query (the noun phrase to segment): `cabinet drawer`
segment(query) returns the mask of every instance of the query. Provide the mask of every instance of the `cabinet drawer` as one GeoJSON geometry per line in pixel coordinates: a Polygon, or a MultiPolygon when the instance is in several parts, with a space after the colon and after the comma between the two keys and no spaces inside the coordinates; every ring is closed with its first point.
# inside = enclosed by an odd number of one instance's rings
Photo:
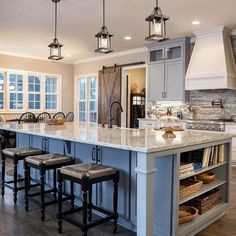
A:
{"type": "Polygon", "coordinates": [[[156,121],[139,121],[139,128],[155,128],[156,126],[156,121]]]}

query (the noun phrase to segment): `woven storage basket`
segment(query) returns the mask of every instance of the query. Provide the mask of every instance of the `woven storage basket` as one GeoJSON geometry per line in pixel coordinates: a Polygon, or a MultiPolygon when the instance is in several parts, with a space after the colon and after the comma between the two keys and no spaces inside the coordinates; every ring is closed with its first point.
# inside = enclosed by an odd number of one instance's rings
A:
{"type": "Polygon", "coordinates": [[[208,211],[214,207],[222,202],[222,190],[220,189],[214,189],[198,197],[193,199],[190,203],[199,210],[199,214],[202,214],[208,211]]]}
{"type": "Polygon", "coordinates": [[[204,173],[197,175],[197,179],[200,180],[204,181],[203,182],[203,184],[208,184],[212,182],[215,178],[216,177],[214,173],[211,173],[207,172],[209,173],[204,173]]]}
{"type": "Polygon", "coordinates": [[[191,178],[183,180],[180,183],[179,196],[179,200],[183,200],[182,199],[187,197],[199,191],[201,187],[203,184],[204,183],[200,180],[195,179],[197,178],[191,179],[193,178],[189,179],[191,178]]]}
{"type": "Polygon", "coordinates": [[[179,208],[179,212],[182,211],[188,214],[188,215],[182,217],[181,218],[179,214],[179,224],[181,224],[189,222],[195,219],[198,215],[198,209],[194,207],[188,206],[180,206],[179,208]]]}

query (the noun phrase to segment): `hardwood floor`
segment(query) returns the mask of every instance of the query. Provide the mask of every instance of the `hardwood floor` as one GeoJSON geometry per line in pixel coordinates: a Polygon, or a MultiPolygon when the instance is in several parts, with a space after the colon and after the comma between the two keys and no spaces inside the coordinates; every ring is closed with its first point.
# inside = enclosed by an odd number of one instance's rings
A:
{"type": "MultiPolygon", "coordinates": [[[[56,206],[51,206],[46,209],[46,218],[45,222],[40,222],[40,212],[38,208],[34,203],[30,203],[30,210],[27,214],[24,210],[24,196],[23,192],[19,192],[19,199],[18,204],[14,206],[12,198],[12,193],[10,190],[6,190],[6,194],[4,198],[0,197],[0,236],[49,236],[54,235],[52,236],[61,235],[57,233],[57,221],[55,220],[57,208],[56,206]]],[[[228,209],[225,215],[221,219],[214,223],[197,235],[198,236],[236,236],[236,168],[232,168],[231,197],[230,207],[228,209]]],[[[112,235],[112,223],[107,223],[94,228],[89,231],[89,236],[105,236],[112,235]]],[[[81,231],[77,228],[68,223],[64,222],[63,225],[63,235],[68,236],[76,236],[81,235],[81,231]]],[[[117,236],[132,236],[136,235],[136,234],[120,226],[119,225],[117,236]]]]}

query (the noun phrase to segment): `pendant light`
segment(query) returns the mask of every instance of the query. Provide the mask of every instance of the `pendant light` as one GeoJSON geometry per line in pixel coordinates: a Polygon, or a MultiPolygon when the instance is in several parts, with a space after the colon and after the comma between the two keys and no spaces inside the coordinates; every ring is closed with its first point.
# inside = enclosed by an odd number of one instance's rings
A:
{"type": "Polygon", "coordinates": [[[97,50],[96,48],[95,52],[104,53],[109,53],[113,51],[111,48],[111,37],[114,35],[109,34],[107,27],[105,25],[105,0],[103,0],[103,25],[99,33],[98,32],[95,36],[97,39],[97,50]]]}
{"type": "Polygon", "coordinates": [[[153,11],[151,15],[146,18],[145,20],[149,22],[149,36],[145,38],[145,40],[150,41],[162,41],[169,38],[166,35],[166,21],[170,19],[169,18],[163,15],[161,10],[159,6],[158,5],[158,0],[156,0],[156,6],[153,11]]]}
{"type": "Polygon", "coordinates": [[[52,0],[53,3],[55,3],[55,36],[53,42],[48,46],[50,49],[50,57],[49,55],[48,59],[55,60],[60,60],[64,58],[61,55],[61,49],[63,46],[64,45],[60,44],[57,38],[57,3],[61,1],[59,0],[52,0]]]}

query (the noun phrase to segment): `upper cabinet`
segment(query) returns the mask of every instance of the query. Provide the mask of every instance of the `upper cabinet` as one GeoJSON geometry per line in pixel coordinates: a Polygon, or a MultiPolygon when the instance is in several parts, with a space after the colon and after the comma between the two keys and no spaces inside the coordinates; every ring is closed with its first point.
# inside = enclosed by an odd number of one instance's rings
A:
{"type": "Polygon", "coordinates": [[[185,101],[185,74],[188,64],[189,60],[190,48],[190,38],[186,37],[182,37],[177,39],[169,40],[162,42],[154,43],[156,44],[147,45],[148,49],[149,56],[148,69],[148,89],[147,93],[148,101],[185,101]]]}

